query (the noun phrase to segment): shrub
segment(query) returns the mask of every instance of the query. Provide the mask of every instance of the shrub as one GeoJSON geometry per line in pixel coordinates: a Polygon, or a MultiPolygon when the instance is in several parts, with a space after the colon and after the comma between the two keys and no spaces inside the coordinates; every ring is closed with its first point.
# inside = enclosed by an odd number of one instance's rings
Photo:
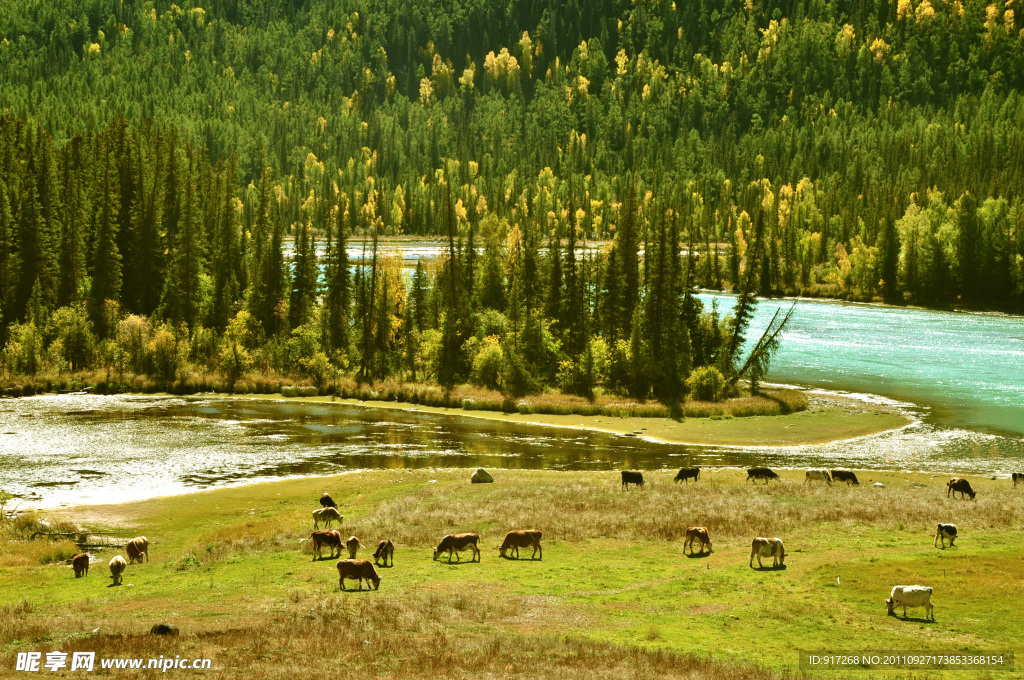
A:
{"type": "Polygon", "coordinates": [[[169,382],[174,380],[182,363],[182,356],[175,337],[171,331],[165,328],[158,331],[149,345],[149,349],[152,359],[154,372],[158,378],[169,382]]]}
{"type": "Polygon", "coordinates": [[[722,400],[725,386],[725,379],[719,370],[712,366],[703,366],[694,370],[686,382],[687,390],[692,397],[702,401],[718,402],[722,400]]]}
{"type": "Polygon", "coordinates": [[[484,338],[473,360],[472,377],[473,383],[489,389],[499,389],[501,374],[503,360],[503,354],[497,336],[492,335],[484,338]]]}

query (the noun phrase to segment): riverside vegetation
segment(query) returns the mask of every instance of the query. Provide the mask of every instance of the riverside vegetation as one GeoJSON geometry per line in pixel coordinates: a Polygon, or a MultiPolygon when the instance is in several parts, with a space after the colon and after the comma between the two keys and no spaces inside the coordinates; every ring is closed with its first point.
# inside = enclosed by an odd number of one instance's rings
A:
{"type": "Polygon", "coordinates": [[[7,587],[0,591],[0,643],[6,651],[90,650],[105,655],[156,657],[163,654],[213,657],[219,677],[294,677],[342,662],[374,675],[463,675],[528,673],[537,677],[648,677],[713,678],[796,677],[797,649],[821,649],[821,630],[832,631],[846,649],[1019,649],[1022,631],[1012,597],[993,598],[992,593],[1012,591],[1024,574],[1018,548],[1024,498],[1007,480],[972,480],[979,494],[975,502],[946,499],[943,475],[858,471],[863,486],[804,487],[802,471],[781,471],[782,481],[765,487],[746,484],[741,469],[704,469],[699,484],[673,485],[671,472],[647,472],[644,489],[621,492],[617,473],[502,471],[493,485],[470,485],[467,471],[382,471],[236,487],[128,504],[67,509],[49,519],[150,537],[152,562],[128,567],[123,588],[110,588],[101,563],[83,580],[27,542],[10,543],[0,570],[7,587]],[[385,537],[396,541],[395,568],[383,569],[380,591],[339,593],[333,560],[310,561],[310,511],[326,488],[344,510],[344,535],[355,534],[368,546],[385,537]],[[895,583],[922,583],[935,588],[936,623],[886,617],[884,600],[895,583]],[[443,534],[473,530],[481,533],[482,563],[449,565],[431,560],[431,549],[443,534]],[[499,559],[495,547],[507,529],[532,526],[544,531],[544,561],[499,559]],[[751,537],[780,535],[788,549],[787,569],[757,571],[747,567],[751,537]],[[682,555],[683,532],[690,525],[709,526],[715,552],[692,558],[682,555]],[[956,548],[941,550],[932,546],[936,521],[956,522],[961,535],[956,548]],[[155,621],[169,620],[183,631],[172,643],[147,632],[155,621]]]}

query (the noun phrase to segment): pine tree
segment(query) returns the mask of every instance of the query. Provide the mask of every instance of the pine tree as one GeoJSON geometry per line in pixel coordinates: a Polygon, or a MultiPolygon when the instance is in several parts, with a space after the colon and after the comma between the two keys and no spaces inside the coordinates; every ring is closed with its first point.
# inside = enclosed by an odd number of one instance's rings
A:
{"type": "Polygon", "coordinates": [[[247,277],[249,283],[246,296],[246,304],[249,311],[263,333],[264,337],[273,336],[277,325],[274,319],[276,303],[272,298],[269,280],[264,276],[268,269],[268,257],[271,248],[272,212],[275,208],[272,193],[272,171],[270,167],[264,167],[258,190],[258,202],[250,236],[251,244],[247,249],[248,265],[249,271],[247,277]]]}
{"type": "Polygon", "coordinates": [[[194,161],[186,171],[183,179],[185,186],[182,209],[172,248],[164,293],[160,306],[160,315],[178,324],[183,322],[191,328],[203,321],[200,317],[204,300],[201,279],[204,272],[205,254],[200,218],[202,211],[197,194],[194,161]]]}
{"type": "Polygon", "coordinates": [[[13,310],[17,283],[19,279],[20,269],[19,253],[12,248],[15,226],[6,183],[0,175],[0,331],[0,341],[6,341],[6,327],[15,317],[13,310]]]}
{"type": "Polygon", "coordinates": [[[410,303],[409,307],[414,329],[419,333],[422,334],[425,328],[425,320],[427,303],[428,285],[427,275],[423,265],[422,259],[417,259],[416,268],[412,279],[410,295],[410,303]]]}
{"type": "Polygon", "coordinates": [[[291,328],[294,328],[312,322],[317,296],[318,274],[315,239],[310,235],[310,228],[307,224],[297,228],[298,233],[295,243],[295,254],[293,270],[291,295],[289,308],[291,328]]]}
{"type": "Polygon", "coordinates": [[[446,172],[445,183],[445,223],[448,246],[448,251],[444,274],[445,283],[443,304],[444,316],[442,331],[442,344],[438,372],[438,381],[448,392],[454,387],[459,377],[461,338],[459,332],[459,266],[455,241],[455,231],[451,195],[451,178],[446,172]]]}
{"type": "Polygon", "coordinates": [[[627,177],[626,198],[622,206],[622,213],[616,233],[614,246],[616,249],[621,281],[619,285],[621,293],[615,324],[616,329],[625,335],[634,327],[633,318],[639,299],[640,292],[638,238],[636,226],[637,211],[636,198],[636,188],[631,177],[627,177]]]}
{"type": "Polygon", "coordinates": [[[240,296],[239,273],[242,265],[239,249],[239,232],[236,216],[234,191],[236,179],[235,159],[233,154],[225,171],[220,178],[222,189],[221,205],[217,215],[210,268],[214,278],[212,321],[216,329],[223,331],[234,314],[236,304],[240,296]]]}
{"type": "Polygon", "coordinates": [[[68,203],[68,213],[61,237],[61,242],[59,255],[60,273],[57,300],[58,307],[69,306],[80,302],[86,295],[85,285],[87,260],[84,227],[88,220],[89,210],[81,183],[75,175],[71,175],[70,199],[68,203]]]}
{"type": "Polygon", "coordinates": [[[337,236],[332,248],[330,228],[328,226],[328,247],[326,269],[326,292],[325,297],[328,346],[332,352],[339,352],[347,356],[349,349],[349,325],[351,298],[349,264],[347,250],[347,225],[350,204],[346,196],[342,194],[335,210],[335,221],[337,236]]]}
{"type": "Polygon", "coordinates": [[[95,241],[92,258],[92,278],[89,299],[89,305],[94,327],[101,338],[107,337],[114,329],[107,326],[109,320],[106,310],[107,301],[119,301],[122,283],[121,255],[117,247],[117,234],[120,212],[120,192],[115,160],[111,156],[111,152],[104,150],[104,161],[99,204],[96,214],[95,241]]]}

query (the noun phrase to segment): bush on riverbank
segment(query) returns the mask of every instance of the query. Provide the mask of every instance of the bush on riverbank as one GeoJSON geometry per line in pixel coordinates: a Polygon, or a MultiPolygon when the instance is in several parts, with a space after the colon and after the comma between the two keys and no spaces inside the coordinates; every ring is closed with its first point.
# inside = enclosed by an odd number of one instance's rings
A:
{"type": "Polygon", "coordinates": [[[63,520],[46,519],[35,512],[23,512],[10,518],[5,517],[0,520],[0,566],[14,567],[68,562],[79,551],[77,546],[65,536],[56,536],[52,534],[66,534],[78,531],[73,523],[63,520]]]}
{"type": "Polygon", "coordinates": [[[366,384],[345,376],[318,388],[309,381],[276,374],[247,374],[230,385],[217,373],[186,371],[176,381],[168,382],[137,374],[113,376],[100,370],[59,376],[42,374],[33,381],[11,379],[2,390],[3,396],[15,397],[86,390],[97,394],[166,393],[181,395],[206,393],[261,394],[281,394],[286,397],[334,396],[365,401],[389,401],[436,407],[529,414],[669,418],[713,418],[782,415],[807,409],[807,395],[797,390],[763,390],[757,395],[746,395],[723,401],[686,401],[673,407],[654,401],[641,401],[598,391],[592,400],[551,390],[517,399],[510,398],[499,391],[468,384],[458,385],[448,393],[438,384],[389,381],[366,384]]]}

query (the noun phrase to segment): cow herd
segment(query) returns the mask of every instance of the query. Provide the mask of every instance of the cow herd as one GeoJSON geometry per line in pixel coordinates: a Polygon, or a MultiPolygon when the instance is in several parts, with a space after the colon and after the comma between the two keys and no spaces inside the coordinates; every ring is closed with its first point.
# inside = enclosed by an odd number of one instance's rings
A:
{"type": "MultiPolygon", "coordinates": [[[[344,520],[330,494],[324,493],[320,500],[321,508],[313,511],[314,530],[309,539],[312,543],[313,560],[323,559],[323,547],[331,548],[330,559],[340,557],[344,546],[350,556],[337,562],[340,590],[346,590],[345,580],[355,580],[359,582],[358,588],[362,590],[364,580],[375,590],[379,589],[381,578],[374,566],[394,567],[394,543],[389,539],[380,540],[372,556],[374,561],[356,559],[358,550],[362,545],[357,537],[353,536],[343,541],[341,532],[333,529],[318,530],[322,521],[328,528],[334,520],[340,523],[344,520]]],[[[460,553],[468,551],[472,553],[471,561],[480,562],[479,535],[474,532],[445,535],[433,550],[434,561],[447,552],[448,561],[461,561],[460,553]]],[[[531,559],[542,559],[543,555],[541,544],[542,532],[535,530],[514,530],[507,533],[502,543],[498,547],[500,556],[519,559],[519,548],[533,548],[531,559]]]]}
{"type": "MultiPolygon", "coordinates": [[[[893,588],[886,602],[889,615],[895,615],[895,607],[901,607],[905,619],[907,607],[925,607],[927,617],[935,620],[931,600],[932,588],[923,586],[908,586],[898,585],[893,588]]],[[[759,568],[763,568],[762,558],[772,557],[772,568],[784,568],[785,550],[782,539],[757,537],[752,541],[749,565],[753,569],[753,561],[757,559],[759,568]]],[[[859,481],[852,471],[837,469],[812,468],[805,472],[804,485],[822,481],[830,486],[836,481],[859,487],[859,481]]],[[[705,546],[711,552],[711,539],[707,527],[690,527],[686,531],[683,547],[684,555],[688,547],[693,556],[693,542],[698,541],[700,545],[700,554],[704,553],[705,546]]],[[[945,549],[947,540],[950,548],[958,536],[957,527],[953,524],[938,523],[933,545],[945,549]]],[[[966,478],[952,477],[947,484],[947,497],[954,497],[958,491],[962,500],[967,495],[973,500],[977,495],[966,478]]],[[[753,482],[762,481],[767,484],[772,480],[780,479],[779,475],[767,467],[755,467],[747,470],[747,481],[753,482]]],[[[644,485],[643,473],[636,471],[621,471],[622,490],[628,489],[630,483],[639,488],[644,485]]],[[[700,477],[700,467],[681,468],[675,477],[673,482],[697,482],[700,477]]],[[[1011,477],[1014,487],[1024,480],[1024,473],[1013,472],[1011,477]]]]}
{"type": "MultiPolygon", "coordinates": [[[[372,556],[374,561],[357,559],[357,553],[362,544],[355,535],[344,541],[341,532],[329,527],[335,522],[342,523],[344,519],[330,495],[324,492],[319,501],[321,507],[313,512],[314,530],[311,536],[313,560],[322,559],[324,547],[330,548],[330,559],[338,558],[347,550],[348,558],[337,561],[340,589],[345,590],[345,580],[357,580],[361,591],[364,580],[376,590],[382,580],[374,566],[394,567],[394,546],[390,539],[380,540],[372,556]],[[322,522],[327,528],[319,530],[322,522]]],[[[908,607],[924,607],[929,618],[934,619],[930,586],[900,586],[893,588],[886,602],[889,614],[893,615],[897,606],[903,609],[904,619],[908,607]]],[[[472,561],[481,561],[478,533],[446,534],[432,552],[434,561],[447,552],[448,561],[461,561],[460,553],[470,551],[472,561]]],[[[541,544],[542,532],[535,530],[514,530],[507,533],[498,548],[500,556],[519,559],[519,548],[532,548],[531,559],[544,559],[541,544]]],[[[129,560],[118,554],[108,564],[113,585],[120,585],[128,565],[149,560],[149,543],[144,535],[129,540],[124,548],[129,560]]],[[[752,542],[748,566],[753,568],[754,559],[763,568],[762,559],[772,558],[772,568],[785,568],[785,548],[782,539],[757,537],[752,542]]],[[[806,470],[804,484],[821,481],[831,486],[835,481],[859,486],[857,476],[849,470],[814,468],[806,470]]],[[[694,555],[694,543],[698,543],[700,554],[713,549],[708,527],[688,527],[682,549],[694,555]]],[[[955,525],[939,523],[935,535],[934,546],[952,547],[959,534],[955,525]]],[[[947,484],[947,497],[967,496],[974,500],[977,494],[966,479],[954,477],[947,484]]],[[[768,483],[780,476],[766,466],[747,469],[747,481],[768,483]]],[[[88,554],[82,553],[71,558],[75,579],[88,575],[90,559],[88,554]]],[[[630,484],[641,488],[644,484],[643,473],[624,469],[621,473],[622,490],[628,489],[630,484]]],[[[697,467],[682,468],[674,478],[675,482],[699,482],[701,469],[697,467]]],[[[1014,486],[1024,480],[1024,473],[1015,473],[1011,476],[1014,486]]]]}
{"type": "MultiPolygon", "coordinates": [[[[128,562],[119,554],[112,558],[108,564],[113,586],[121,585],[123,574],[129,564],[134,564],[137,560],[141,565],[144,556],[147,563],[149,559],[148,552],[149,543],[145,536],[139,536],[128,541],[124,549],[129,557],[128,562]]],[[[90,556],[86,553],[79,553],[72,558],[71,564],[76,578],[88,577],[90,563],[90,556]]]]}

